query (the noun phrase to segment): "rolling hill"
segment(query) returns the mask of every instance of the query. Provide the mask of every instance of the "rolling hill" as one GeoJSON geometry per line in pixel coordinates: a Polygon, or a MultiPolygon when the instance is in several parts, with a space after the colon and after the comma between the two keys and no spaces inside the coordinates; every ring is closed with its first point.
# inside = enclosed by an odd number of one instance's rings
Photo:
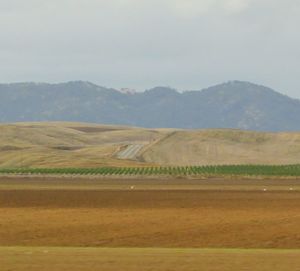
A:
{"type": "Polygon", "coordinates": [[[134,126],[149,128],[207,129],[214,128],[231,128],[264,131],[300,131],[300,100],[292,99],[266,87],[246,82],[234,81],[218,85],[199,91],[187,91],[180,93],[173,89],[164,87],[158,87],[139,93],[123,93],[116,90],[103,87],[87,82],[78,81],[58,84],[34,83],[0,84],[0,122],[4,123],[19,122],[52,121],[84,122],[95,123],[134,126]]]}
{"type": "Polygon", "coordinates": [[[0,167],[91,167],[114,166],[128,166],[179,165],[183,166],[188,165],[240,164],[297,164],[300,160],[300,132],[282,132],[278,133],[248,131],[233,129],[211,129],[193,130],[171,129],[149,129],[132,127],[66,122],[47,122],[43,123],[13,123],[0,125],[0,167]]]}

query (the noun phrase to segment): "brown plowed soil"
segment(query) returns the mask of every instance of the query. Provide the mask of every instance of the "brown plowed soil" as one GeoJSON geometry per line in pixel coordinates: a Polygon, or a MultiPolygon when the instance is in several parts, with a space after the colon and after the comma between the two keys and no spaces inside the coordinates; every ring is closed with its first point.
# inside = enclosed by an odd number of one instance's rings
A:
{"type": "Polygon", "coordinates": [[[234,250],[226,249],[178,249],[144,248],[75,248],[65,247],[61,248],[55,247],[0,247],[0,261],[1,271],[90,271],[121,271],[217,271],[300,271],[300,250],[275,250],[271,249],[263,250],[235,249],[234,250]]]}
{"type": "MultiPolygon", "coordinates": [[[[211,247],[272,248],[300,248],[300,193],[296,191],[288,191],[288,185],[284,191],[244,190],[225,190],[219,189],[215,181],[212,190],[207,190],[207,181],[203,190],[173,189],[167,190],[167,183],[162,190],[156,190],[146,189],[142,190],[126,189],[96,190],[67,189],[67,185],[62,183],[63,189],[38,189],[42,181],[30,185],[28,189],[18,189],[14,186],[0,190],[0,246],[76,246],[129,247],[211,247]]],[[[147,180],[155,186],[158,180],[147,180]]],[[[185,184],[185,189],[188,185],[188,181],[182,180],[185,184]]],[[[267,185],[271,187],[270,180],[267,185]]],[[[196,187],[194,182],[191,187],[196,187]]]]}

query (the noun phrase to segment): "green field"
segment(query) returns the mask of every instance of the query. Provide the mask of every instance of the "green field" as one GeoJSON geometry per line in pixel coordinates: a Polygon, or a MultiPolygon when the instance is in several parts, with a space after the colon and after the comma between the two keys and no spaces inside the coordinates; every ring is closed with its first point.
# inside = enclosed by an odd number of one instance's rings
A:
{"type": "Polygon", "coordinates": [[[187,271],[242,271],[246,270],[267,271],[271,270],[276,271],[295,271],[300,270],[300,250],[260,250],[238,249],[175,249],[153,248],[149,249],[141,248],[93,248],[39,247],[0,247],[0,261],[1,271],[10,271],[8,270],[21,271],[27,270],[36,271],[68,271],[66,270],[79,271],[87,270],[124,271],[164,271],[168,270],[187,271]]]}
{"type": "Polygon", "coordinates": [[[35,174],[58,175],[93,175],[114,176],[112,175],[121,176],[226,176],[224,175],[233,176],[285,176],[294,177],[300,176],[300,164],[295,165],[231,165],[209,166],[160,167],[112,167],[90,168],[0,168],[0,174],[35,174]]]}

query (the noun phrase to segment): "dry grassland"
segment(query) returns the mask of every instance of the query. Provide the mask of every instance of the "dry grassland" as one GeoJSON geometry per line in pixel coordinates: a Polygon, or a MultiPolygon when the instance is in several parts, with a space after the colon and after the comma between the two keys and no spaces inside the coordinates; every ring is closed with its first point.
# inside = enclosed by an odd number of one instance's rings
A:
{"type": "Polygon", "coordinates": [[[205,165],[238,164],[297,164],[300,160],[300,133],[270,133],[223,129],[214,129],[216,130],[180,131],[174,132],[168,137],[159,141],[149,149],[143,153],[144,161],[167,165],[205,165]]]}
{"type": "Polygon", "coordinates": [[[116,159],[115,154],[128,145],[138,143],[147,144],[161,138],[164,134],[153,130],[118,126],[85,124],[77,123],[57,123],[24,123],[0,125],[0,167],[90,167],[113,166],[139,166],[144,163],[137,161],[133,161],[116,159]]]}
{"type": "Polygon", "coordinates": [[[30,123],[4,124],[0,125],[0,167],[90,167],[113,166],[170,165],[181,165],[238,164],[294,164],[300,162],[300,133],[265,133],[227,129],[203,130],[146,129],[120,126],[102,125],[79,123],[68,123],[50,122],[48,123],[30,123]],[[135,144],[141,144],[145,146],[133,160],[116,159],[116,154],[122,149],[135,144]]]}

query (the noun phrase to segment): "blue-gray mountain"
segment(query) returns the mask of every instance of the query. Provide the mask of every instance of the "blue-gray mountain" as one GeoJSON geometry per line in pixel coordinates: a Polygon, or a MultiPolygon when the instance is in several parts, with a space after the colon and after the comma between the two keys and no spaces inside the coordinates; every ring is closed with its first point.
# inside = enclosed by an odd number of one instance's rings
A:
{"type": "Polygon", "coordinates": [[[117,124],[147,127],[198,128],[234,128],[271,131],[291,131],[300,130],[300,100],[293,99],[276,92],[269,88],[246,82],[234,81],[215,86],[199,91],[188,91],[180,93],[173,89],[164,87],[157,87],[141,93],[131,94],[125,94],[113,89],[104,88],[91,83],[78,81],[59,84],[32,83],[0,84],[0,122],[39,121],[69,121],[90,122],[108,124],[117,124]]]}

